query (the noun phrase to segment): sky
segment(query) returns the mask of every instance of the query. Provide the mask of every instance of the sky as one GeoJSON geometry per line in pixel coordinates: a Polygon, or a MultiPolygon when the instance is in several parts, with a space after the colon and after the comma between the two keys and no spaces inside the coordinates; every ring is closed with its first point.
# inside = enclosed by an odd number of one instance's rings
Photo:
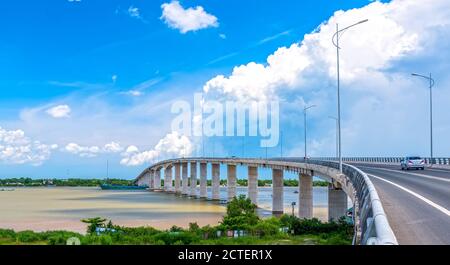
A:
{"type": "Polygon", "coordinates": [[[420,0],[365,1],[354,0],[282,1],[233,0],[133,1],[68,0],[26,1],[19,0],[1,2],[0,38],[0,177],[104,177],[108,160],[110,177],[133,178],[155,161],[182,156],[234,156],[255,157],[304,156],[303,107],[313,104],[317,106],[308,111],[308,156],[335,156],[335,121],[328,116],[336,116],[336,49],[330,41],[338,23],[343,27],[365,19],[369,21],[345,32],[341,38],[342,151],[344,156],[393,156],[414,155],[429,156],[429,93],[427,80],[411,76],[412,72],[433,76],[436,82],[434,89],[434,156],[450,157],[450,141],[450,80],[447,74],[450,69],[450,2],[443,0],[429,0],[426,5],[420,0]],[[223,103],[230,100],[242,103],[278,101],[280,109],[279,118],[281,138],[277,145],[266,149],[260,146],[261,137],[197,137],[173,131],[171,125],[176,115],[170,111],[174,103],[181,100],[193,103],[195,93],[202,93],[207,99],[223,103]]]}

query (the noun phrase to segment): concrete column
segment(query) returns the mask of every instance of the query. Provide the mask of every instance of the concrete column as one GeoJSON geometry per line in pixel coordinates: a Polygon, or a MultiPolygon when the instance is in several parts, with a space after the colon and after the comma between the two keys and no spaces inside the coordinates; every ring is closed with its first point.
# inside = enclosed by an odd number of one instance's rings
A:
{"type": "Polygon", "coordinates": [[[215,200],[220,200],[220,164],[212,164],[212,199],[215,200]]]}
{"type": "Polygon", "coordinates": [[[190,170],[191,168],[190,174],[191,178],[190,179],[190,196],[196,197],[197,195],[197,163],[195,162],[190,162],[191,165],[190,170]]]}
{"type": "Polygon", "coordinates": [[[171,191],[172,189],[172,166],[168,166],[165,170],[165,179],[164,183],[165,191],[171,191]]]}
{"type": "Polygon", "coordinates": [[[148,173],[150,177],[150,183],[149,187],[150,189],[154,189],[155,185],[154,178],[154,173],[151,169],[151,171],[148,172],[150,173],[148,173]]]}
{"type": "Polygon", "coordinates": [[[139,185],[137,186],[145,186],[145,185],[149,186],[150,178],[150,176],[148,172],[146,173],[145,173],[143,177],[139,180],[137,184],[139,185]]]}
{"type": "Polygon", "coordinates": [[[248,198],[256,205],[257,205],[258,189],[258,168],[253,166],[248,166],[248,198]]]}
{"type": "Polygon", "coordinates": [[[147,172],[145,175],[145,185],[150,188],[151,177],[150,172],[147,172]]]}
{"type": "Polygon", "coordinates": [[[236,198],[236,165],[227,164],[227,197],[228,201],[231,201],[235,196],[236,198]]]}
{"type": "Polygon", "coordinates": [[[175,191],[176,193],[180,193],[181,191],[181,187],[180,183],[181,185],[180,172],[180,163],[176,163],[175,166],[175,191]]]}
{"type": "Polygon", "coordinates": [[[347,209],[347,195],[342,189],[333,187],[333,184],[330,184],[328,190],[328,216],[330,221],[333,220],[337,221],[340,217],[345,216],[347,209]]]}
{"type": "Polygon", "coordinates": [[[205,163],[200,163],[200,198],[207,198],[207,164],[205,163]]]}
{"type": "Polygon", "coordinates": [[[160,189],[161,187],[161,170],[159,169],[157,169],[155,173],[155,178],[154,176],[155,184],[155,189],[160,189]]]}
{"type": "Polygon", "coordinates": [[[182,194],[184,195],[188,195],[188,163],[182,163],[182,194]]]}
{"type": "Polygon", "coordinates": [[[283,170],[276,169],[272,169],[272,188],[273,192],[272,197],[272,213],[276,215],[283,214],[283,192],[284,188],[283,175],[283,170]]]}
{"type": "Polygon", "coordinates": [[[299,202],[298,206],[299,218],[304,218],[309,219],[313,218],[313,177],[305,174],[300,174],[299,177],[299,202]]]}

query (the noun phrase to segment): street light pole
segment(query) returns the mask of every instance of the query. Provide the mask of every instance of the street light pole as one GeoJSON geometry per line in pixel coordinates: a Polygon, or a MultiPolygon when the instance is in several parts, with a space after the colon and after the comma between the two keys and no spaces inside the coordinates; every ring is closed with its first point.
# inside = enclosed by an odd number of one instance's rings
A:
{"type": "Polygon", "coordinates": [[[338,124],[338,118],[337,118],[333,116],[329,116],[329,118],[335,120],[336,124],[336,153],[335,157],[337,160],[339,153],[338,155],[339,146],[338,141],[339,143],[339,138],[338,133],[339,135],[338,124]]]}
{"type": "Polygon", "coordinates": [[[434,79],[432,77],[431,72],[429,76],[422,75],[414,73],[411,75],[414,76],[424,78],[428,80],[429,82],[429,92],[430,98],[429,96],[430,106],[430,156],[431,162],[430,160],[431,166],[434,164],[433,151],[433,114],[432,89],[435,83],[434,79]]]}
{"type": "Polygon", "coordinates": [[[307,159],[307,128],[306,115],[306,111],[311,108],[316,107],[316,105],[311,105],[304,108],[304,139],[305,149],[304,153],[305,155],[304,157],[306,161],[307,159]]]}
{"type": "Polygon", "coordinates": [[[341,119],[340,86],[340,57],[339,50],[341,49],[339,45],[339,34],[350,28],[368,21],[368,19],[366,19],[339,30],[339,26],[340,25],[336,24],[336,33],[333,35],[332,40],[334,46],[336,47],[337,51],[337,99],[338,125],[338,132],[339,130],[338,137],[339,138],[338,145],[339,149],[338,153],[339,159],[339,169],[342,174],[342,166],[341,135],[341,119]],[[336,42],[334,41],[335,39],[336,37],[336,42]]]}

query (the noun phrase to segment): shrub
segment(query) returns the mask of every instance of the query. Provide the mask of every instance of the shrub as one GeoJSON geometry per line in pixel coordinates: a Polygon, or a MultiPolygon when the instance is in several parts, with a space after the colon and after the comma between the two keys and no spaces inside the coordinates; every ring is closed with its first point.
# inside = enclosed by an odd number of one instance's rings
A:
{"type": "Polygon", "coordinates": [[[0,229],[0,238],[4,238],[15,239],[16,237],[16,232],[15,234],[14,230],[8,229],[0,229]]]}
{"type": "Polygon", "coordinates": [[[169,231],[172,232],[182,232],[183,230],[184,229],[175,225],[171,227],[169,231]]]}
{"type": "Polygon", "coordinates": [[[154,239],[157,243],[161,241],[166,245],[173,245],[177,242],[178,245],[181,241],[184,245],[188,245],[194,242],[199,241],[199,237],[191,233],[187,232],[164,232],[158,234],[154,236],[154,239]]]}
{"type": "Polygon", "coordinates": [[[235,197],[228,203],[227,208],[227,214],[223,218],[220,229],[246,229],[258,223],[259,219],[260,220],[256,212],[256,205],[252,203],[250,199],[245,197],[244,195],[240,195],[239,197],[235,197]]]}
{"type": "Polygon", "coordinates": [[[41,238],[38,233],[36,233],[32,231],[21,231],[23,232],[18,232],[16,237],[18,242],[29,243],[39,241],[41,240],[41,238]]]}
{"type": "Polygon", "coordinates": [[[259,221],[257,224],[251,227],[251,231],[254,235],[258,235],[263,237],[266,236],[270,236],[275,235],[279,233],[280,224],[281,224],[278,218],[273,217],[271,218],[259,221]]]}
{"type": "Polygon", "coordinates": [[[195,222],[193,223],[189,223],[189,232],[196,233],[197,233],[201,230],[200,229],[199,225],[195,222]]]}
{"type": "Polygon", "coordinates": [[[103,245],[113,245],[113,241],[110,235],[102,235],[98,238],[100,239],[100,244],[103,245]]]}

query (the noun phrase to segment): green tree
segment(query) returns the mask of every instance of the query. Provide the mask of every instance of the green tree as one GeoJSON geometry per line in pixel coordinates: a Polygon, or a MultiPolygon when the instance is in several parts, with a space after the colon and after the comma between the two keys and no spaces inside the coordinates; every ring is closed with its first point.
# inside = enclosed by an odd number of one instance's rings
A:
{"type": "Polygon", "coordinates": [[[84,223],[85,223],[89,224],[87,229],[87,233],[90,234],[94,234],[96,230],[97,227],[104,227],[105,225],[106,219],[100,217],[96,217],[94,218],[84,219],[80,220],[84,223]]]}
{"type": "Polygon", "coordinates": [[[243,195],[238,196],[240,197],[235,197],[228,203],[227,208],[227,214],[223,218],[221,223],[224,228],[229,229],[244,229],[250,226],[257,224],[259,220],[256,210],[257,206],[252,203],[250,199],[243,195]]]}

